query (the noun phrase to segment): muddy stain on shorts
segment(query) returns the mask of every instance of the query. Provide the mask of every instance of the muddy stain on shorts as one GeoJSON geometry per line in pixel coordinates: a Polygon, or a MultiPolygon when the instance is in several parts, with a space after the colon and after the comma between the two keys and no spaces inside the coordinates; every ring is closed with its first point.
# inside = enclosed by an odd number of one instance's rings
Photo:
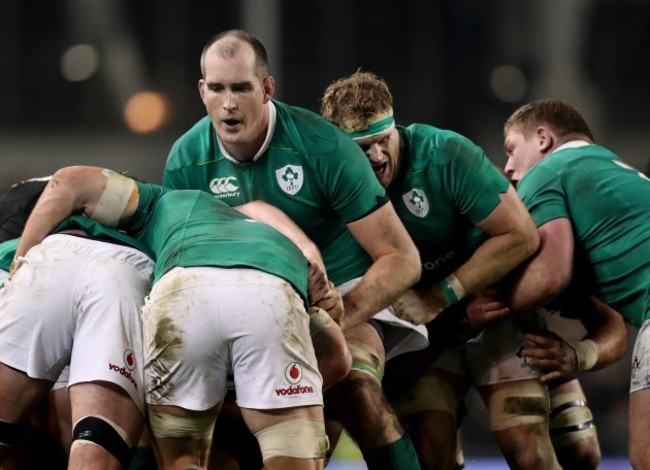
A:
{"type": "Polygon", "coordinates": [[[305,321],[307,318],[307,314],[298,298],[294,289],[289,283],[282,283],[282,289],[286,296],[289,307],[283,327],[283,336],[286,342],[291,345],[290,349],[295,350],[299,350],[301,357],[305,358],[309,357],[310,352],[306,345],[306,339],[303,333],[307,331],[305,327],[305,321]]]}
{"type": "Polygon", "coordinates": [[[152,312],[155,316],[154,332],[152,337],[154,353],[148,364],[155,382],[150,393],[163,397],[172,391],[173,385],[171,374],[180,360],[180,352],[183,346],[182,332],[177,326],[175,319],[177,308],[175,300],[179,294],[179,286],[183,281],[175,280],[167,291],[176,293],[167,296],[163,296],[161,300],[155,301],[155,307],[152,312]]]}

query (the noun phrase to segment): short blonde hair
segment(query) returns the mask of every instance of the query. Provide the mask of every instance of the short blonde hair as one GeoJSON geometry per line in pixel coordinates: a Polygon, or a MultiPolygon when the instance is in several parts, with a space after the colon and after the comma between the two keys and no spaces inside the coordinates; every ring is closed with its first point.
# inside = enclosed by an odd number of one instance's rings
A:
{"type": "Polygon", "coordinates": [[[366,128],[373,122],[378,115],[392,112],[393,104],[393,99],[387,85],[383,79],[372,73],[359,70],[348,77],[342,78],[334,81],[327,87],[321,100],[321,113],[323,117],[348,132],[366,128]]]}

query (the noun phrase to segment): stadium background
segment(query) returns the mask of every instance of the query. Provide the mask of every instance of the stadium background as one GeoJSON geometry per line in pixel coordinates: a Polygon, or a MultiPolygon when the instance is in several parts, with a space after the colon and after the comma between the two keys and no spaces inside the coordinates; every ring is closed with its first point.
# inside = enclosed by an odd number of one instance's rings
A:
{"type": "MultiPolygon", "coordinates": [[[[584,113],[598,140],[640,170],[650,170],[650,117],[650,3],[646,0],[353,0],[186,0],[2,0],[0,12],[0,187],[26,178],[45,175],[66,164],[104,165],[152,182],[160,182],[166,155],[173,141],[205,113],[197,91],[200,52],[205,41],[216,32],[238,26],[260,36],[269,51],[271,70],[278,83],[276,99],[317,111],[322,91],[330,81],[362,68],[385,77],[394,95],[398,123],[423,122],[459,131],[484,148],[495,164],[504,165],[501,124],[516,107],[535,98],[554,97],[569,101],[584,113]]],[[[605,456],[624,460],[627,452],[627,391],[630,362],[628,357],[610,369],[582,376],[595,416],[605,456]]],[[[485,458],[496,457],[496,469],[504,466],[490,437],[485,413],[474,391],[468,395],[469,414],[462,429],[468,468],[488,468],[485,458]]],[[[360,468],[353,445],[338,450],[335,461],[340,469],[360,468]]],[[[624,463],[609,461],[603,468],[630,468],[624,463]]]]}

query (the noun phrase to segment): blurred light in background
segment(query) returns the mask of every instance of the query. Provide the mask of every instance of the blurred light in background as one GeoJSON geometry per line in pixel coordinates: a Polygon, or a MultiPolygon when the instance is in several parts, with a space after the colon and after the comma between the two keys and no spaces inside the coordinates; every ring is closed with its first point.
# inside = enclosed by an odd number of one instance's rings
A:
{"type": "Polygon", "coordinates": [[[515,103],[521,101],[527,90],[527,80],[523,73],[518,67],[510,65],[504,65],[496,67],[492,72],[490,79],[490,87],[495,96],[502,101],[509,103],[515,103]]]}
{"type": "Polygon", "coordinates": [[[170,114],[170,107],[167,99],[159,93],[150,91],[148,92],[139,92],[130,97],[126,103],[123,114],[125,122],[131,131],[140,134],[144,134],[153,132],[158,130],[169,120],[170,114]]]}
{"type": "Polygon", "coordinates": [[[99,64],[99,55],[97,49],[93,46],[86,44],[79,44],[69,48],[62,54],[60,67],[63,77],[67,80],[73,82],[79,82],[89,79],[97,71],[99,64]]]}

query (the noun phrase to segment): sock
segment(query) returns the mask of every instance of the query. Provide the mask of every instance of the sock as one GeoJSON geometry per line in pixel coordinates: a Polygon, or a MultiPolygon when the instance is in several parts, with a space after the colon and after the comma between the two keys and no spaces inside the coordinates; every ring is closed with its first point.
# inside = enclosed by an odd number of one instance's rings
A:
{"type": "Polygon", "coordinates": [[[401,438],[394,442],[378,448],[364,448],[360,449],[369,470],[386,470],[390,469],[401,470],[420,470],[420,465],[413,445],[409,436],[405,433],[401,438]]]}
{"type": "Polygon", "coordinates": [[[133,449],[133,454],[128,470],[158,470],[157,464],[152,446],[144,446],[142,447],[138,446],[133,449]]]}

